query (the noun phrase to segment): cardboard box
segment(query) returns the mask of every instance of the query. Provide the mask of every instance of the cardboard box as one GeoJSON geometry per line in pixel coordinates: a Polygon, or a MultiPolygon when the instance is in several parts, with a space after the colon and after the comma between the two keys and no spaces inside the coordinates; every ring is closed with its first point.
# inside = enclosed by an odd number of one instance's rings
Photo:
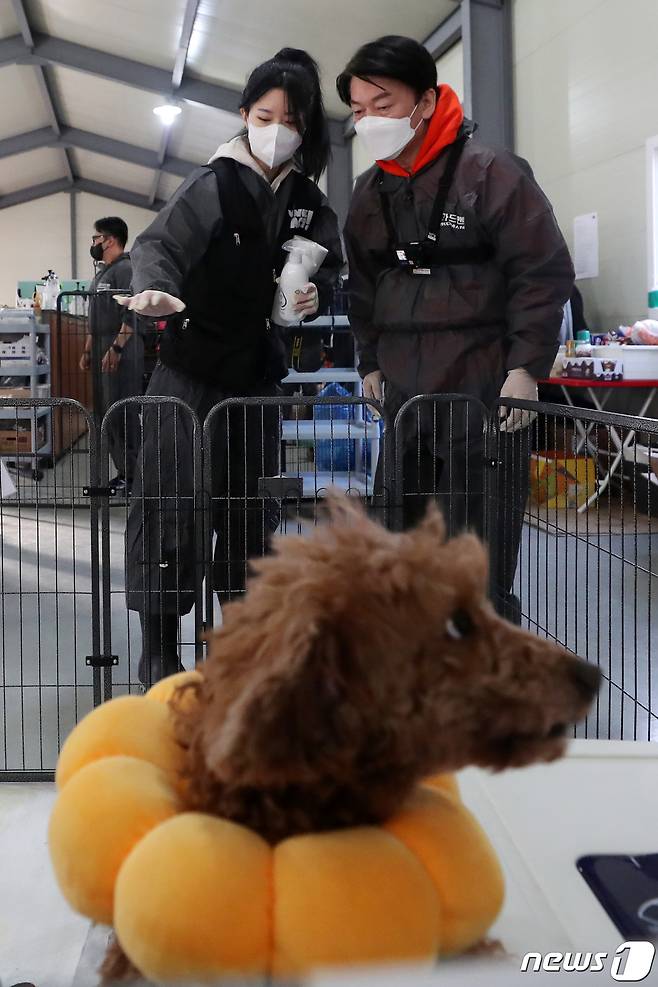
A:
{"type": "Polygon", "coordinates": [[[597,474],[595,461],[588,457],[566,457],[561,453],[554,451],[532,453],[530,465],[530,499],[535,506],[556,509],[576,508],[581,506],[595,493],[597,484],[597,474]]]}
{"type": "Polygon", "coordinates": [[[37,449],[32,449],[32,434],[31,430],[21,430],[16,428],[0,427],[0,453],[4,455],[33,453],[38,451],[45,443],[45,429],[43,425],[39,425],[36,430],[37,449]]]}
{"type": "Polygon", "coordinates": [[[36,385],[34,395],[29,387],[0,387],[0,398],[8,399],[11,398],[45,398],[50,397],[50,387],[48,383],[36,385]]]}
{"type": "Polygon", "coordinates": [[[591,380],[599,382],[604,381],[621,381],[624,377],[624,362],[616,358],[604,359],[589,357],[563,358],[562,377],[569,379],[591,380]]]}

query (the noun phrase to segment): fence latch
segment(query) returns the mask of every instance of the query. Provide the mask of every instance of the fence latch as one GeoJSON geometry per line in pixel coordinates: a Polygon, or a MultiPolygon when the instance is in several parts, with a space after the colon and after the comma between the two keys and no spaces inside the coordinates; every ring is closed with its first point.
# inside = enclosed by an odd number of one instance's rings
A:
{"type": "Polygon", "coordinates": [[[116,655],[103,656],[105,655],[94,655],[85,657],[85,662],[87,666],[95,668],[106,668],[116,666],[119,664],[119,657],[116,655]]]}
{"type": "Polygon", "coordinates": [[[276,476],[274,477],[259,477],[258,482],[258,496],[262,498],[267,498],[279,500],[287,500],[300,501],[303,496],[303,477],[290,477],[276,476]]]}
{"type": "Polygon", "coordinates": [[[112,486],[104,487],[84,486],[82,492],[84,497],[94,498],[115,497],[117,494],[117,490],[112,486]]]}

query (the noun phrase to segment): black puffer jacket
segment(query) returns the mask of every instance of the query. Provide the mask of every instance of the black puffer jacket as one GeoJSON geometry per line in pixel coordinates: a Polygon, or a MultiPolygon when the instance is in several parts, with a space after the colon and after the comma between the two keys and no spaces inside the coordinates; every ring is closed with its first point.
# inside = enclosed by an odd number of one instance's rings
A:
{"type": "MultiPolygon", "coordinates": [[[[572,261],[550,204],[525,161],[511,153],[486,146],[474,138],[466,141],[445,206],[440,241],[441,248],[465,248],[490,244],[493,258],[481,264],[446,265],[429,276],[418,276],[390,265],[374,254],[387,248],[388,238],[380,196],[387,196],[392,220],[399,242],[424,240],[440,179],[445,169],[448,150],[411,178],[396,177],[375,166],[358,179],[345,230],[350,273],[350,320],[359,347],[361,376],[378,368],[401,398],[421,393],[458,392],[472,394],[490,404],[496,399],[507,371],[522,367],[538,379],[550,371],[557,350],[563,307],[575,282],[572,261]]],[[[473,125],[466,122],[461,133],[473,133],[473,125]]]]}

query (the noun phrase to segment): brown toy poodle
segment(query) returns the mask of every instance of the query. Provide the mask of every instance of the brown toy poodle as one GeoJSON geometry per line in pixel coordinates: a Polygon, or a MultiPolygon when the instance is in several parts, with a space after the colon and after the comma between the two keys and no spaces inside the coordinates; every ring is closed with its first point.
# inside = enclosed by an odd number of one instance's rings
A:
{"type": "Polygon", "coordinates": [[[473,765],[499,770],[557,758],[563,754],[569,726],[586,715],[599,686],[599,671],[561,648],[499,619],[487,598],[488,570],[486,554],[477,538],[466,534],[446,542],[443,520],[435,506],[416,530],[394,534],[372,521],[351,498],[332,499],[332,524],[318,527],[310,537],[280,538],[272,555],[258,561],[245,599],[226,608],[223,627],[213,634],[195,705],[174,702],[180,739],[187,752],[188,808],[215,814],[246,825],[273,843],[294,834],[381,822],[398,810],[414,785],[425,776],[473,765]]]}

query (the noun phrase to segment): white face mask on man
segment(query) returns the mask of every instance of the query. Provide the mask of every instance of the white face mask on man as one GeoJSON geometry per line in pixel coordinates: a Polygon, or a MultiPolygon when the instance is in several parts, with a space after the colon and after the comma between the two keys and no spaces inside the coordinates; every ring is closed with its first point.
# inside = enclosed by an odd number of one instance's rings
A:
{"type": "Polygon", "coordinates": [[[411,120],[418,105],[417,103],[410,115],[402,118],[395,118],[375,116],[365,116],[355,123],[355,132],[364,145],[369,154],[375,161],[394,159],[405,149],[414,137],[423,120],[422,116],[415,128],[411,124],[411,120]]]}
{"type": "Polygon", "coordinates": [[[249,123],[248,128],[248,138],[252,154],[270,168],[275,169],[291,158],[302,143],[302,137],[295,131],[281,124],[272,124],[265,126],[259,126],[249,123]]]}

